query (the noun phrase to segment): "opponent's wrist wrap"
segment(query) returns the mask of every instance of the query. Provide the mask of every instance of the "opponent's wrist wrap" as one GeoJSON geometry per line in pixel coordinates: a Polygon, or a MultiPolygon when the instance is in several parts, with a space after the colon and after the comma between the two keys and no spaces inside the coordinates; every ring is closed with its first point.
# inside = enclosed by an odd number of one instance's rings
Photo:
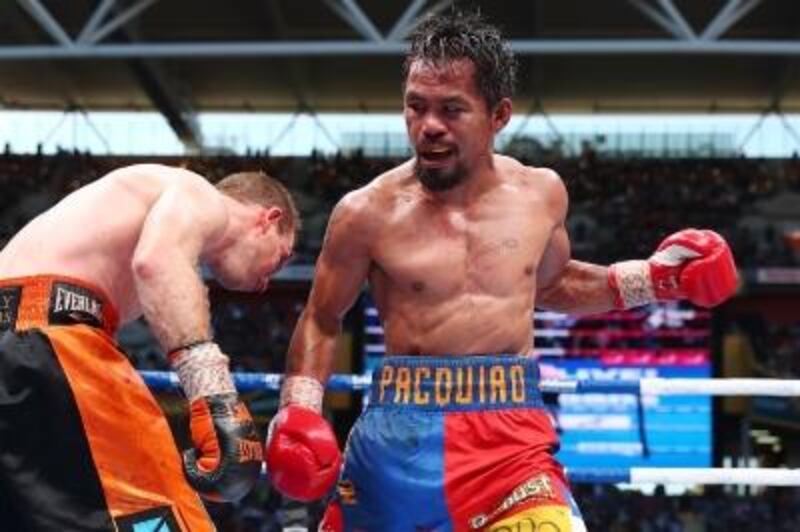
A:
{"type": "Polygon", "coordinates": [[[615,298],[617,309],[627,309],[652,303],[658,300],[654,291],[649,261],[644,260],[632,260],[614,263],[609,269],[608,283],[615,292],[615,298]]]}
{"type": "Polygon", "coordinates": [[[223,354],[216,342],[208,341],[196,344],[180,351],[172,359],[172,366],[176,370],[181,387],[190,402],[200,397],[222,394],[237,393],[229,369],[229,358],[223,354]]]}
{"type": "Polygon", "coordinates": [[[304,376],[292,376],[285,379],[281,390],[280,399],[280,408],[290,405],[298,405],[312,410],[318,413],[322,413],[322,406],[324,391],[323,385],[315,378],[304,376]]]}

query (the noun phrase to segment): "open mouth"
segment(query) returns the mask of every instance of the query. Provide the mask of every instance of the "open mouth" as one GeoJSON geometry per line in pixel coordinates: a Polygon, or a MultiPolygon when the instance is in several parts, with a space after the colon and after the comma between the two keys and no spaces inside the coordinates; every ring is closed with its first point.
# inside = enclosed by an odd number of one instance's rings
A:
{"type": "Polygon", "coordinates": [[[420,150],[418,154],[420,161],[425,164],[432,165],[440,164],[445,162],[453,156],[454,150],[450,148],[441,147],[443,148],[431,148],[420,150]]]}

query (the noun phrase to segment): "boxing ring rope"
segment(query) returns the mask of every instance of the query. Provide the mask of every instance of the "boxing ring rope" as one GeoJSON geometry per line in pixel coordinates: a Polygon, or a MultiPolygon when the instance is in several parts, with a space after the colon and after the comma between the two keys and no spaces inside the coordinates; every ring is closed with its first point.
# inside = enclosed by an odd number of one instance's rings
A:
{"type": "MultiPolygon", "coordinates": [[[[557,380],[545,379],[540,382],[540,390],[544,393],[622,393],[648,395],[692,395],[715,396],[800,396],[800,380],[779,379],[735,378],[718,379],[710,378],[644,378],[637,380],[557,380]]],[[[278,392],[283,378],[282,374],[258,373],[233,373],[234,381],[238,391],[245,392],[269,390],[278,392]]],[[[370,387],[371,375],[333,374],[326,385],[330,391],[363,391],[370,387]]],[[[157,391],[178,391],[177,375],[173,372],[161,371],[141,371],[140,373],[151,388],[157,391]]]]}
{"type": "MultiPolygon", "coordinates": [[[[643,395],[763,396],[800,396],[800,380],[737,378],[724,379],[704,378],[643,378],[639,380],[541,380],[539,389],[544,393],[615,393],[643,395]]],[[[579,469],[567,470],[570,481],[577,483],[677,484],[776,486],[800,486],[800,469],[754,468],[665,468],[632,467],[628,468],[579,469]]],[[[283,374],[255,373],[233,373],[234,382],[239,392],[265,391],[279,391],[283,378],[283,374]]],[[[371,375],[333,374],[327,384],[327,389],[333,391],[365,391],[370,387],[371,375]]],[[[153,391],[179,391],[178,380],[175,372],[161,371],[139,371],[145,381],[153,391]]]]}
{"type": "Polygon", "coordinates": [[[800,470],[792,469],[758,468],[656,468],[634,467],[618,469],[594,469],[566,470],[570,481],[576,483],[616,483],[639,484],[684,484],[774,486],[800,486],[800,470]]]}

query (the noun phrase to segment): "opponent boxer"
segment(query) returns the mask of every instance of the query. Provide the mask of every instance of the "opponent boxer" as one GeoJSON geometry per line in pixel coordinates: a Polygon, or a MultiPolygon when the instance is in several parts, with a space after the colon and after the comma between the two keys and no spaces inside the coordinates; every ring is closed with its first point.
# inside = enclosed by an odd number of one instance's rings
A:
{"type": "Polygon", "coordinates": [[[531,317],[534,306],[574,313],[591,313],[673,299],[688,299],[704,307],[718,304],[734,292],[737,275],[728,244],[714,232],[689,229],[668,237],[649,260],[623,262],[607,267],[571,260],[565,222],[568,195],[558,175],[493,153],[494,137],[511,119],[515,60],[496,29],[474,15],[448,14],[427,19],[415,31],[405,65],[404,114],[415,157],[344,197],[333,212],[318,262],[311,295],[291,341],[287,375],[281,394],[282,407],[272,423],[266,444],[268,472],[275,486],[290,497],[306,500],[322,497],[339,476],[338,490],[322,524],[322,530],[394,531],[539,530],[579,531],[585,528],[560,466],[553,457],[558,441],[539,394],[531,317]],[[334,436],[321,414],[324,381],[329,377],[342,319],[367,279],[384,326],[387,357],[373,375],[368,407],[350,433],[343,468],[334,436]]]}
{"type": "Polygon", "coordinates": [[[157,165],[138,165],[119,169],[73,193],[26,225],[0,253],[0,526],[3,530],[72,531],[178,530],[195,532],[215,529],[197,493],[214,501],[233,501],[245,495],[257,480],[263,460],[263,447],[246,406],[239,400],[228,370],[228,359],[212,339],[207,292],[198,267],[206,263],[223,286],[234,290],[261,291],[291,253],[298,216],[291,198],[282,185],[260,172],[233,174],[214,186],[194,172],[157,165]],[[143,315],[168,356],[188,400],[193,447],[180,456],[163,413],[144,383],[114,342],[116,327],[143,315]]]}

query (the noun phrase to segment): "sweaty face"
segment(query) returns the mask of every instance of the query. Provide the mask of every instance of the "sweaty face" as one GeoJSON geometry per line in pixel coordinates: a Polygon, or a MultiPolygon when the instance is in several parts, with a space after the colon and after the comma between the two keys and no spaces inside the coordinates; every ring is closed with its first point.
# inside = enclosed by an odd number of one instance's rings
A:
{"type": "Polygon", "coordinates": [[[465,181],[482,157],[490,156],[494,134],[490,113],[484,100],[477,89],[474,64],[468,60],[459,60],[439,65],[418,61],[411,64],[405,86],[404,97],[404,115],[410,141],[416,153],[415,166],[416,176],[425,187],[433,191],[441,191],[450,189],[465,181]]]}

